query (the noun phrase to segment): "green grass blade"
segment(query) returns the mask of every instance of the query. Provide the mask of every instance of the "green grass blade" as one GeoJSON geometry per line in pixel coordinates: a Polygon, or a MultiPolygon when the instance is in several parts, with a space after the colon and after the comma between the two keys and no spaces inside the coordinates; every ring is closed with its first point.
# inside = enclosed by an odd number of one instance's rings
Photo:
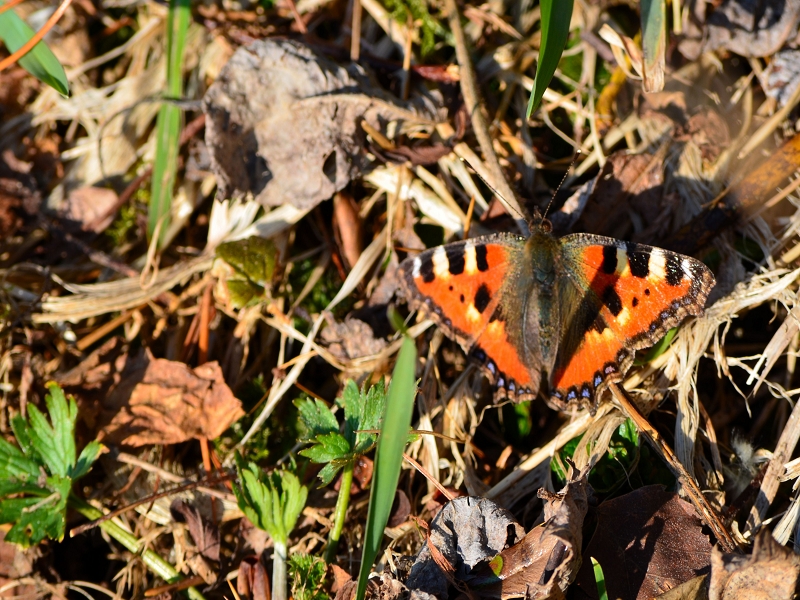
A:
{"type": "MultiPolygon", "coordinates": [[[[159,111],[156,128],[156,150],[151,185],[151,196],[148,219],[148,236],[152,239],[157,226],[160,222],[159,247],[163,242],[169,226],[169,216],[177,168],[182,116],[181,108],[166,102],[159,111]]],[[[180,99],[183,93],[182,76],[182,66],[186,37],[191,16],[190,0],[171,0],[168,18],[167,61],[167,82],[166,99],[180,99]]]]}
{"type": "Polygon", "coordinates": [[[591,557],[594,575],[598,592],[598,600],[608,600],[608,598],[603,570],[599,562],[593,557],[591,557]]]}
{"type": "Polygon", "coordinates": [[[645,92],[657,92],[662,90],[664,86],[665,58],[666,46],[666,0],[641,0],[641,7],[643,63],[642,65],[643,87],[645,92]]]}
{"type": "MultiPolygon", "coordinates": [[[[35,77],[65,96],[69,96],[69,84],[63,67],[55,56],[45,43],[40,41],[24,56],[18,61],[19,65],[35,77]]],[[[34,35],[34,31],[11,10],[0,14],[0,38],[11,53],[19,49],[34,35]]],[[[0,0],[0,7],[6,2],[0,0]]]]}
{"type": "Polygon", "coordinates": [[[558,65],[569,35],[569,28],[573,7],[573,0],[541,0],[541,38],[539,58],[527,112],[527,119],[538,107],[558,65]]]}
{"type": "Polygon", "coordinates": [[[406,337],[403,342],[393,374],[388,394],[387,406],[377,447],[364,542],[356,599],[363,600],[365,595],[368,577],[381,545],[385,527],[388,521],[395,495],[401,467],[403,450],[408,440],[408,436],[414,404],[415,388],[416,346],[411,338],[406,337]]]}

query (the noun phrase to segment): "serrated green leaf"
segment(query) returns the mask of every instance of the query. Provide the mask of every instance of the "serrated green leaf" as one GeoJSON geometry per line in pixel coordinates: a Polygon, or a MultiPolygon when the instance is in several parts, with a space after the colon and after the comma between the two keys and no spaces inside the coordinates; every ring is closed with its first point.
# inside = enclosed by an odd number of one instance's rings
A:
{"type": "Polygon", "coordinates": [[[73,480],[76,480],[88,473],[92,465],[102,452],[104,448],[103,444],[96,440],[94,440],[85,446],[78,458],[74,468],[69,472],[73,480]]]}
{"type": "Polygon", "coordinates": [[[300,454],[310,459],[316,463],[325,463],[337,460],[341,461],[346,459],[351,453],[351,446],[347,439],[337,431],[316,436],[314,445],[300,451],[300,454]]]}
{"type": "Polygon", "coordinates": [[[305,430],[303,433],[302,441],[312,441],[319,435],[337,432],[339,431],[339,425],[335,416],[324,402],[318,399],[299,398],[294,401],[295,406],[298,410],[298,415],[305,430]]]}
{"type": "Polygon", "coordinates": [[[276,544],[286,544],[288,537],[305,505],[308,490],[293,473],[285,471],[275,471],[268,476],[253,463],[247,463],[237,454],[236,460],[241,484],[233,487],[240,508],[253,524],[269,533],[276,544]]]}
{"type": "Polygon", "coordinates": [[[51,492],[28,480],[11,479],[0,481],[0,498],[13,495],[30,495],[47,496],[51,492]]]}
{"type": "MultiPolygon", "coordinates": [[[[55,56],[45,43],[40,41],[24,56],[18,61],[19,65],[35,77],[65,96],[69,96],[69,84],[63,67],[55,56]]],[[[11,10],[0,14],[0,38],[11,53],[19,49],[33,37],[34,31],[11,10]]],[[[6,4],[0,0],[0,6],[6,4]]]]}
{"type": "Polygon", "coordinates": [[[21,451],[27,456],[33,458],[37,456],[31,440],[31,433],[30,426],[27,421],[23,418],[21,414],[17,413],[11,419],[11,427],[21,451]]]}
{"type": "MultiPolygon", "coordinates": [[[[385,384],[382,379],[376,384],[371,386],[365,396],[358,426],[358,430],[373,430],[380,429],[384,413],[386,409],[386,399],[385,384]]],[[[358,433],[354,447],[355,454],[364,454],[370,450],[374,445],[377,439],[376,434],[366,433],[358,433]]]]}
{"type": "Polygon", "coordinates": [[[34,460],[25,456],[19,449],[0,437],[0,479],[13,478],[23,480],[30,477],[34,478],[38,477],[39,473],[38,463],[34,460]]]}
{"type": "Polygon", "coordinates": [[[6,535],[5,540],[19,545],[25,548],[35,545],[47,538],[61,541],[64,537],[66,509],[72,482],[68,477],[53,476],[46,479],[46,490],[49,495],[42,497],[30,497],[18,499],[7,499],[0,502],[0,519],[10,516],[14,516],[14,523],[6,535]]]}
{"type": "Polygon", "coordinates": [[[541,0],[541,39],[539,55],[536,72],[527,112],[528,119],[539,105],[548,86],[555,72],[568,39],[570,22],[573,9],[573,0],[541,0]]]}
{"type": "Polygon", "coordinates": [[[330,462],[321,469],[317,476],[320,481],[320,485],[324,487],[330,484],[339,471],[344,467],[344,463],[336,462],[330,462]]]}
{"type": "Polygon", "coordinates": [[[74,425],[77,414],[77,407],[73,398],[68,403],[62,390],[55,384],[49,384],[50,393],[46,397],[46,402],[52,422],[52,427],[46,418],[33,404],[29,408],[30,433],[32,445],[45,464],[50,473],[54,475],[67,476],[75,464],[76,456],[74,437],[74,425]]]}

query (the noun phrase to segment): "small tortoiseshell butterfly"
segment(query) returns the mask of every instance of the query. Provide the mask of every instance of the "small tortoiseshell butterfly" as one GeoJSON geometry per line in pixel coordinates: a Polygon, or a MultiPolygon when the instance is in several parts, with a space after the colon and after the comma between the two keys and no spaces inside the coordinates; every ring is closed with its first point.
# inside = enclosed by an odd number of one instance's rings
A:
{"type": "Polygon", "coordinates": [[[701,315],[707,298],[716,280],[710,270],[696,259],[655,247],[588,234],[574,234],[556,239],[547,220],[540,217],[529,238],[508,234],[495,234],[437,247],[405,260],[399,268],[402,289],[413,307],[423,306],[442,329],[482,364],[496,390],[495,399],[510,398],[517,401],[534,399],[540,393],[558,410],[586,407],[594,409],[600,392],[611,382],[619,382],[632,363],[635,350],[651,346],[689,315],[701,315]]]}

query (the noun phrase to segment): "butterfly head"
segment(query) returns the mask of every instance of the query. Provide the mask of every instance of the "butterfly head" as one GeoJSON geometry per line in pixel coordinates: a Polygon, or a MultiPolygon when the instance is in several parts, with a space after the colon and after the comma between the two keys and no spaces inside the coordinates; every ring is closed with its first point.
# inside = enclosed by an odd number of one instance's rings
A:
{"type": "Polygon", "coordinates": [[[548,234],[552,233],[552,223],[536,208],[534,211],[533,215],[528,221],[528,225],[531,232],[536,232],[536,231],[548,234]]]}

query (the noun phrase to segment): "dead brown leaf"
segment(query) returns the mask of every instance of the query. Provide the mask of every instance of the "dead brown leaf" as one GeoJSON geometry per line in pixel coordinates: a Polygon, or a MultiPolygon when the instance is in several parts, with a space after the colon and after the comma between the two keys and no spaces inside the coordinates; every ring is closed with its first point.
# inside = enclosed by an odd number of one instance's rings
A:
{"type": "Polygon", "coordinates": [[[620,497],[605,502],[597,508],[598,522],[595,532],[584,553],[586,559],[576,581],[577,591],[576,598],[597,598],[596,585],[589,556],[595,558],[603,569],[609,597],[642,600],[651,598],[703,573],[709,567],[712,547],[707,535],[702,530],[702,523],[691,504],[657,485],[645,487],[620,497]]]}
{"type": "Polygon", "coordinates": [[[150,444],[173,444],[199,437],[214,438],[222,434],[243,412],[239,401],[224,381],[220,367],[216,362],[207,363],[191,370],[185,363],[153,358],[147,350],[133,359],[116,345],[107,343],[100,351],[94,353],[78,368],[64,375],[60,380],[67,390],[79,397],[94,397],[102,403],[102,413],[99,417],[101,430],[99,436],[107,443],[135,446],[150,444]]]}
{"type": "Polygon", "coordinates": [[[768,530],[762,529],[756,537],[752,555],[724,554],[715,548],[711,556],[711,574],[709,586],[709,600],[763,600],[795,597],[800,576],[800,557],[791,550],[779,544],[768,530]]]}
{"type": "Polygon", "coordinates": [[[331,314],[326,314],[327,327],[321,331],[321,339],[327,346],[329,351],[341,361],[347,361],[377,354],[385,348],[388,343],[385,339],[376,337],[374,332],[370,325],[359,319],[349,316],[345,318],[344,322],[336,322],[331,314]]]}
{"type": "Polygon", "coordinates": [[[690,15],[691,22],[687,28],[688,35],[679,45],[679,50],[690,60],[696,60],[702,52],[709,52],[722,49],[747,57],[768,57],[777,52],[785,43],[793,41],[798,35],[798,25],[800,25],[800,3],[789,0],[723,0],[714,7],[715,3],[699,2],[693,3],[694,11],[690,15]],[[706,7],[713,7],[711,14],[705,15],[706,7]]]}
{"type": "Polygon", "coordinates": [[[362,226],[357,204],[351,194],[345,191],[341,191],[334,195],[333,202],[334,207],[333,222],[335,236],[342,255],[346,262],[348,269],[352,268],[360,257],[363,249],[362,236],[362,226]]]}
{"type": "Polygon", "coordinates": [[[398,119],[417,120],[416,111],[392,98],[372,82],[362,67],[354,63],[340,65],[309,47],[294,41],[265,39],[238,49],[205,95],[206,137],[220,197],[242,197],[251,192],[261,204],[273,206],[289,203],[300,209],[310,209],[343,188],[370,165],[364,150],[365,136],[359,124],[363,118],[375,129],[381,129],[381,123],[398,119]]]}
{"type": "Polygon", "coordinates": [[[209,559],[218,562],[220,559],[220,535],[219,528],[207,520],[203,518],[198,509],[189,505],[180,498],[175,498],[170,507],[173,518],[177,521],[186,523],[190,534],[200,554],[209,559]]]}
{"type": "Polygon", "coordinates": [[[573,579],[580,562],[581,530],[588,505],[585,473],[571,481],[559,494],[540,493],[545,499],[545,522],[522,537],[522,529],[505,510],[486,499],[458,498],[445,505],[431,524],[429,540],[418,555],[407,582],[408,588],[446,598],[449,581],[476,597],[499,598],[525,597],[530,598],[560,598],[573,579]],[[431,548],[435,548],[438,558],[433,560],[431,548]],[[446,574],[441,567],[449,564],[446,574]]]}
{"type": "Polygon", "coordinates": [[[260,559],[256,555],[243,558],[239,566],[237,581],[237,591],[241,598],[245,600],[270,600],[271,596],[269,580],[266,570],[260,559]]]}
{"type": "Polygon", "coordinates": [[[15,580],[29,577],[34,574],[34,563],[41,555],[41,550],[38,545],[25,550],[14,544],[5,542],[6,531],[0,530],[0,588],[4,589],[0,594],[0,598],[36,598],[36,585],[31,585],[30,580],[15,586],[11,583],[15,580]]]}
{"type": "Polygon", "coordinates": [[[702,575],[694,578],[656,597],[659,600],[708,600],[708,575],[702,575]]]}
{"type": "Polygon", "coordinates": [[[631,226],[629,216],[632,210],[646,213],[643,220],[647,224],[660,207],[663,194],[663,158],[645,153],[632,155],[625,152],[618,152],[611,155],[596,179],[595,186],[575,227],[575,231],[591,231],[604,235],[624,237],[631,226]]]}
{"type": "Polygon", "coordinates": [[[71,191],[62,207],[61,216],[71,224],[84,231],[91,231],[97,233],[104,231],[113,221],[115,215],[111,208],[117,204],[118,196],[113,190],[107,188],[84,186],[71,191]]]}

